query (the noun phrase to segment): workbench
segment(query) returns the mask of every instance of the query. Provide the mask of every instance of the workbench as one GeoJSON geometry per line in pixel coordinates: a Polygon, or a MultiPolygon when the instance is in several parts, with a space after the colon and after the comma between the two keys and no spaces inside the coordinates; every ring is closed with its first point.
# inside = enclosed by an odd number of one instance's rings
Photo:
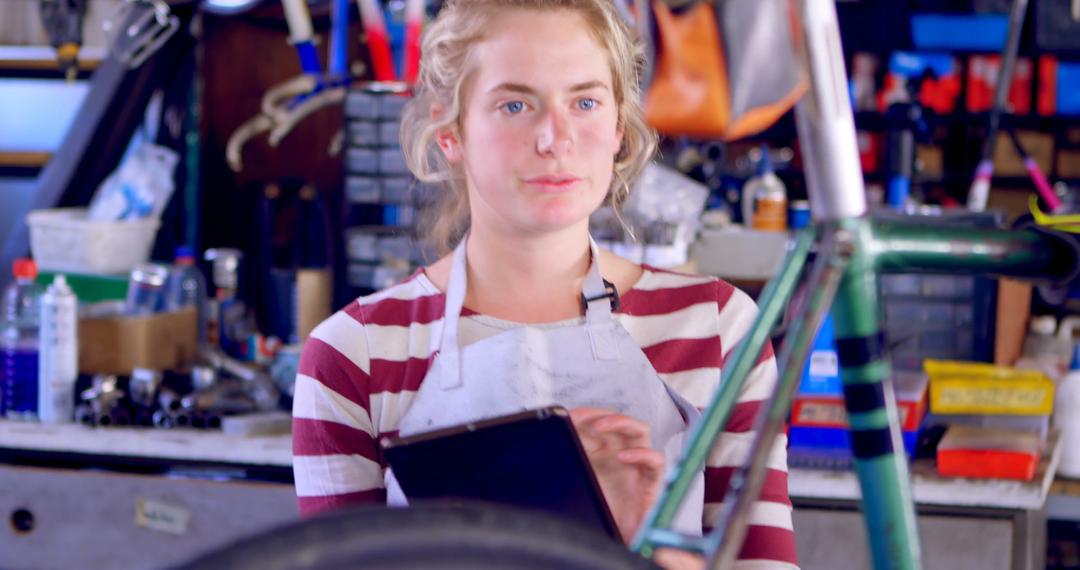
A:
{"type": "MultiPolygon", "coordinates": [[[[1049,436],[1033,481],[944,477],[937,474],[933,460],[916,460],[911,467],[912,493],[915,500],[925,570],[1043,570],[1046,552],[1047,499],[1060,456],[1060,436],[1055,432],[1049,436]]],[[[800,564],[804,570],[835,570],[871,568],[866,533],[860,506],[861,491],[853,471],[828,471],[795,468],[789,471],[789,493],[795,508],[794,521],[800,564]]]]}
{"type": "Polygon", "coordinates": [[[6,522],[0,531],[0,568],[15,570],[26,568],[134,569],[161,568],[298,518],[298,510],[292,480],[290,435],[242,437],[202,430],[169,430],[126,428],[91,428],[77,424],[48,425],[0,420],[0,514],[6,522]]]}
{"type": "MultiPolygon", "coordinates": [[[[299,517],[291,478],[291,445],[290,436],[238,437],[210,431],[121,428],[90,428],[79,425],[44,425],[0,420],[0,513],[8,522],[0,532],[0,568],[161,568],[299,517]]],[[[1044,568],[1047,498],[1060,453],[1059,436],[1052,433],[1033,481],[951,478],[936,475],[932,462],[916,461],[911,469],[926,570],[1032,570],[1044,568]]],[[[806,570],[870,568],[864,525],[859,507],[860,490],[853,472],[792,468],[788,488],[795,507],[794,522],[801,566],[806,570]]]]}

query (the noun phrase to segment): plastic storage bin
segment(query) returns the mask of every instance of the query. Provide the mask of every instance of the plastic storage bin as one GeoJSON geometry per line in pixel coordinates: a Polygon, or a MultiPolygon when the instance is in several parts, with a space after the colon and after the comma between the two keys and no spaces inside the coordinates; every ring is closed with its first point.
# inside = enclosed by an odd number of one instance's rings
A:
{"type": "Polygon", "coordinates": [[[63,208],[31,211],[28,216],[32,254],[40,269],[48,271],[103,275],[126,273],[139,264],[148,260],[160,222],[156,219],[110,222],[87,221],[85,208],[63,208]]]}
{"type": "Polygon", "coordinates": [[[1032,416],[1049,416],[1053,408],[1055,383],[1040,371],[1015,369],[983,363],[943,361],[927,359],[924,364],[930,383],[930,409],[935,414],[978,414],[1032,416]]]}

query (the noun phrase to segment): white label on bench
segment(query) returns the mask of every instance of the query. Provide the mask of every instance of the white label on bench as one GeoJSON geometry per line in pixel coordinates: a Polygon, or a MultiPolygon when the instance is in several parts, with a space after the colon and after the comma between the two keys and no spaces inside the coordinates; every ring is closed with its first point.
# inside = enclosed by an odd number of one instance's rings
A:
{"type": "Polygon", "coordinates": [[[172,534],[181,535],[186,533],[191,516],[190,512],[186,508],[165,503],[158,500],[138,498],[136,502],[136,512],[135,521],[137,525],[151,529],[172,534]]]}

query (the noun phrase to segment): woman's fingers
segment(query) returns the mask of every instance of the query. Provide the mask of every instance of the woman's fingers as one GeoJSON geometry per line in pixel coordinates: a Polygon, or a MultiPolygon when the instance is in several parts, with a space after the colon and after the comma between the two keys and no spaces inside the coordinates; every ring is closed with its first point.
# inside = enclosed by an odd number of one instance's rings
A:
{"type": "Polygon", "coordinates": [[[617,414],[613,414],[606,416],[600,417],[593,422],[593,427],[599,434],[616,434],[626,438],[628,447],[638,447],[650,445],[650,427],[646,423],[631,417],[617,414]]]}
{"type": "Polygon", "coordinates": [[[651,431],[649,425],[640,420],[605,409],[584,407],[570,410],[570,416],[598,480],[602,491],[610,506],[621,533],[626,541],[632,538],[643,517],[657,497],[665,469],[665,459],[662,453],[651,448],[651,431]]]}
{"type": "Polygon", "coordinates": [[[665,460],[662,454],[650,448],[634,448],[622,450],[618,454],[618,459],[625,464],[645,468],[652,475],[658,476],[663,473],[665,466],[665,460]]]}
{"type": "Polygon", "coordinates": [[[661,548],[656,551],[653,558],[654,562],[666,570],[702,570],[706,567],[704,558],[697,554],[670,548],[661,548]]]}
{"type": "Polygon", "coordinates": [[[620,463],[634,465],[657,472],[662,472],[664,460],[662,454],[651,449],[651,433],[649,425],[640,420],[604,409],[583,407],[570,410],[572,420],[586,451],[594,462],[603,460],[593,454],[616,454],[620,463]]]}
{"type": "Polygon", "coordinates": [[[605,447],[606,443],[604,439],[595,429],[595,423],[600,419],[614,414],[614,412],[605,409],[581,407],[570,410],[570,417],[584,449],[589,455],[599,451],[605,447]]]}
{"type": "Polygon", "coordinates": [[[585,407],[574,408],[569,411],[572,422],[576,425],[590,423],[604,416],[615,415],[613,411],[608,409],[585,407]]]}

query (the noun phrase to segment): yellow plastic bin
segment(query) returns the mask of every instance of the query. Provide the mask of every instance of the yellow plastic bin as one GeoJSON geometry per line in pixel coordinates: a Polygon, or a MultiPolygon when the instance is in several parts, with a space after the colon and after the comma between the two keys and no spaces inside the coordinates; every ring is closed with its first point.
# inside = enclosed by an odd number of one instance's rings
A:
{"type": "Polygon", "coordinates": [[[1042,372],[1016,369],[981,363],[926,359],[923,364],[930,381],[930,407],[933,414],[991,414],[1002,415],[1047,416],[1052,412],[1054,399],[1054,382],[1042,372]]]}

